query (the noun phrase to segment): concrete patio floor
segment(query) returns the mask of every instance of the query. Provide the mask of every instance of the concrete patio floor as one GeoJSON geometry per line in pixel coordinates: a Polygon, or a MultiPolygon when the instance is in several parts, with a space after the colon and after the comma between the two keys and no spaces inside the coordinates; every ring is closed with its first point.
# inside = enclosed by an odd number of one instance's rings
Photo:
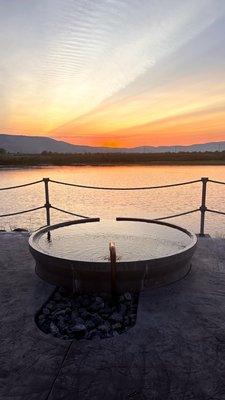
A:
{"type": "Polygon", "coordinates": [[[1,338],[0,357],[0,400],[133,400],[176,400],[220,400],[225,399],[225,239],[200,238],[194,258],[191,271],[186,278],[172,285],[158,289],[143,291],[140,297],[137,322],[134,328],[127,333],[113,338],[103,340],[66,342],[45,335],[39,331],[34,322],[34,315],[55,288],[43,282],[34,274],[34,261],[29,253],[26,234],[18,233],[0,233],[0,292],[1,296],[0,315],[0,334],[1,338]]]}

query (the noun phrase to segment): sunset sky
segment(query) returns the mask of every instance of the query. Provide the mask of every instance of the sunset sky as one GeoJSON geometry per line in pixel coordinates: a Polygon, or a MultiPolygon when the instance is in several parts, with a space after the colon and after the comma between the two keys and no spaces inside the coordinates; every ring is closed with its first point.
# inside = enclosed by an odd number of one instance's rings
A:
{"type": "Polygon", "coordinates": [[[5,133],[47,136],[77,144],[113,146],[166,145],[196,143],[225,140],[225,0],[28,0],[0,0],[0,132],[5,133]]]}

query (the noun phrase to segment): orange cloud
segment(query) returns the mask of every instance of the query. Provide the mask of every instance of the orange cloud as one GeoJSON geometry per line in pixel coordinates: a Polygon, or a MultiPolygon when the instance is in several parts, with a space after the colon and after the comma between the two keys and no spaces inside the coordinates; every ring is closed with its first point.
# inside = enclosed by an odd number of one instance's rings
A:
{"type": "Polygon", "coordinates": [[[96,146],[121,147],[129,147],[143,145],[159,145],[184,144],[212,140],[221,140],[225,134],[225,86],[213,81],[210,88],[205,86],[203,82],[186,85],[181,81],[179,87],[175,90],[169,85],[150,93],[142,93],[138,96],[121,99],[112,103],[109,102],[102,105],[92,112],[81,117],[52,131],[50,135],[79,144],[88,144],[96,146]]]}

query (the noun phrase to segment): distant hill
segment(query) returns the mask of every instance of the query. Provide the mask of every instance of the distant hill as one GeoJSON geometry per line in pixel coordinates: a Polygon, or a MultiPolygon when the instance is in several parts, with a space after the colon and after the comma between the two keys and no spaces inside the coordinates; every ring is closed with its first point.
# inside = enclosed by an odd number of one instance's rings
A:
{"type": "Polygon", "coordinates": [[[68,153],[76,153],[97,152],[103,150],[102,147],[98,149],[94,147],[73,145],[63,141],[59,141],[48,137],[36,136],[13,135],[5,134],[0,134],[0,147],[6,150],[11,153],[35,154],[39,154],[45,151],[49,152],[68,153]]]}
{"type": "Polygon", "coordinates": [[[0,134],[0,150],[1,148],[11,153],[35,154],[39,154],[44,151],[62,153],[149,153],[186,152],[225,151],[225,141],[217,142],[212,142],[201,144],[197,144],[186,146],[161,146],[157,147],[151,146],[143,146],[132,148],[120,148],[98,147],[84,146],[74,145],[63,141],[59,141],[48,137],[36,136],[13,135],[7,134],[0,134]]]}

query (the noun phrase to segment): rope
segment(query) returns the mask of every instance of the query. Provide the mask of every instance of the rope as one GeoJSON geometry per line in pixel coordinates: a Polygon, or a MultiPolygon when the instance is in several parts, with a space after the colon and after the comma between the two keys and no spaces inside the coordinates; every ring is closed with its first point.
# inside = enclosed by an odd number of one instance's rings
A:
{"type": "Polygon", "coordinates": [[[181,216],[186,215],[199,211],[199,209],[195,209],[190,211],[189,211],[173,215],[172,215],[165,217],[159,218],[155,218],[153,219],[157,221],[160,220],[158,221],[163,220],[173,218],[181,216]]]}
{"type": "Polygon", "coordinates": [[[24,187],[36,184],[43,182],[43,180],[37,180],[39,181],[35,181],[30,183],[14,186],[10,187],[0,188],[0,191],[4,190],[8,190],[13,189],[24,187]]]}
{"type": "Polygon", "coordinates": [[[225,212],[214,210],[206,208],[208,209],[206,211],[213,213],[224,215],[225,215],[225,212]]]}
{"type": "Polygon", "coordinates": [[[225,182],[218,181],[209,179],[208,182],[212,182],[213,183],[225,185],[225,182]]]}
{"type": "MultiPolygon", "coordinates": [[[[158,186],[131,187],[103,187],[84,185],[76,184],[65,182],[49,179],[49,183],[50,182],[57,184],[75,187],[81,188],[103,190],[125,191],[138,190],[145,190],[165,188],[194,184],[195,183],[201,182],[201,180],[196,180],[178,183],[158,186]]],[[[155,218],[154,221],[159,221],[178,217],[190,214],[200,210],[199,208],[193,210],[181,213],[159,218],[155,218]]],[[[0,217],[8,217],[17,215],[31,212],[46,208],[46,205],[27,210],[12,213],[4,214],[0,215],[0,217]]],[[[20,188],[37,184],[43,182],[44,179],[32,182],[20,185],[2,188],[0,190],[7,190],[20,188]]],[[[89,217],[64,210],[54,206],[51,206],[51,208],[63,213],[78,217],[87,219],[89,217]]],[[[215,210],[207,209],[207,211],[218,214],[225,215],[225,212],[215,210]]],[[[225,182],[218,181],[209,179],[208,181],[213,183],[225,185],[225,182]]]]}
{"type": "Polygon", "coordinates": [[[138,190],[145,190],[162,188],[166,188],[184,185],[187,185],[199,182],[201,182],[201,180],[197,180],[179,183],[173,184],[164,185],[160,186],[154,186],[148,187],[150,186],[144,187],[128,187],[130,188],[124,187],[101,187],[85,185],[75,184],[58,181],[50,179],[49,180],[50,182],[63,185],[76,187],[89,189],[108,190],[115,190],[119,191],[119,190],[123,191],[138,190]]]}
{"type": "Polygon", "coordinates": [[[51,206],[51,208],[64,213],[75,216],[83,218],[89,218],[89,217],[73,213],[59,208],[54,206],[51,206]]]}
{"type": "Polygon", "coordinates": [[[0,219],[2,217],[7,217],[17,215],[31,212],[45,208],[45,206],[42,206],[38,207],[31,209],[18,212],[13,213],[5,214],[0,215],[0,219]]]}

